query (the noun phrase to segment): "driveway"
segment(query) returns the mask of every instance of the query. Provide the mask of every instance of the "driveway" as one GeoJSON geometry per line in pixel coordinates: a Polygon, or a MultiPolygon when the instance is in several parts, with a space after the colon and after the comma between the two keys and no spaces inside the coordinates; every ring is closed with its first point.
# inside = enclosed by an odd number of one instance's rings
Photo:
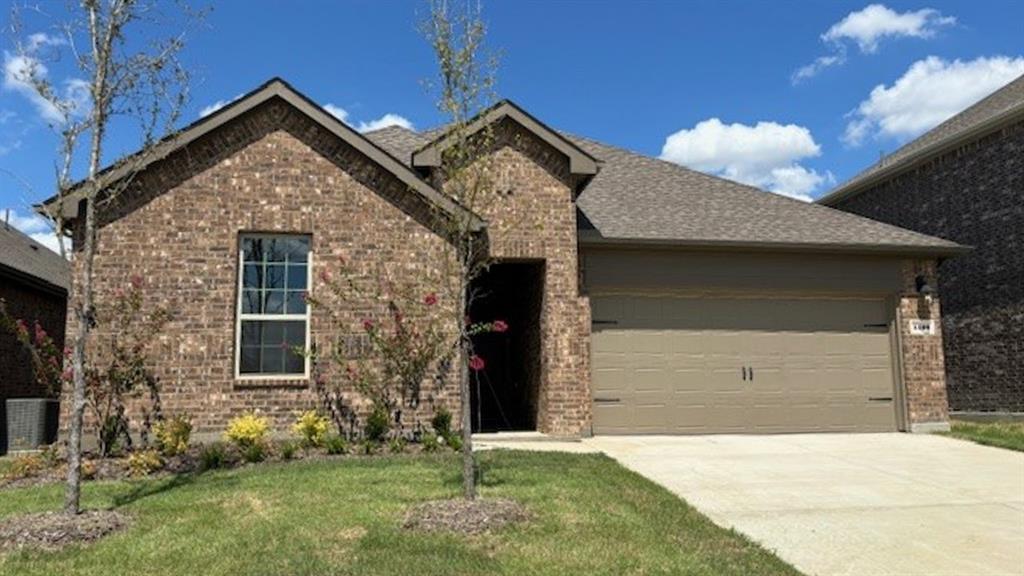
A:
{"type": "Polygon", "coordinates": [[[1024,454],[937,436],[901,434],[808,434],[767,436],[594,437],[583,444],[607,453],[625,466],[672,490],[720,525],[734,528],[759,542],[808,575],[915,575],[1024,574],[1024,454]]]}

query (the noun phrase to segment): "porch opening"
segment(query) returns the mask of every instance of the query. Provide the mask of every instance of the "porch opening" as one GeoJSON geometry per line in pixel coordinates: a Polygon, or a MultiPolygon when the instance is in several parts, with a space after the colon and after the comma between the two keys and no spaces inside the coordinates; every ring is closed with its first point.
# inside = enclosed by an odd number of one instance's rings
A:
{"type": "Polygon", "coordinates": [[[502,333],[492,332],[477,335],[473,341],[475,353],[484,359],[485,366],[481,371],[471,372],[471,405],[473,416],[473,432],[526,431],[536,429],[538,398],[541,373],[541,335],[540,324],[544,275],[544,261],[507,261],[493,264],[475,280],[472,286],[471,319],[475,322],[502,320],[508,324],[508,330],[502,333]]]}

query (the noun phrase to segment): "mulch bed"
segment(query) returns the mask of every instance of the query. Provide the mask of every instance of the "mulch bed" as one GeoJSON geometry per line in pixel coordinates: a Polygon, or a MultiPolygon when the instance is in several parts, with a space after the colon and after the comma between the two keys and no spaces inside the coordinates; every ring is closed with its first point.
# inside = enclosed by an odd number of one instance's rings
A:
{"type": "Polygon", "coordinates": [[[478,534],[502,528],[509,525],[527,521],[530,516],[526,509],[516,501],[505,499],[485,499],[479,498],[474,500],[456,499],[431,501],[416,506],[407,513],[403,525],[405,529],[433,532],[453,532],[467,534],[478,534]]]}
{"type": "Polygon", "coordinates": [[[91,542],[115,531],[125,528],[130,522],[130,517],[118,512],[107,510],[92,510],[76,515],[70,515],[59,512],[45,512],[13,516],[0,519],[0,552],[28,548],[52,551],[71,545],[91,542]]]}

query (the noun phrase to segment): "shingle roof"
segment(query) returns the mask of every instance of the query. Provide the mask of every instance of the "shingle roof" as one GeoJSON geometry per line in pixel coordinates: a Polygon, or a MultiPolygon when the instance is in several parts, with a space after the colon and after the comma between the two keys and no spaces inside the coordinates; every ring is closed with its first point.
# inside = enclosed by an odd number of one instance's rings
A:
{"type": "Polygon", "coordinates": [[[975,129],[979,129],[981,134],[989,132],[984,128],[990,123],[994,124],[993,128],[1000,125],[1002,120],[1024,116],[1024,74],[996,91],[885,157],[878,163],[866,169],[838,187],[817,202],[828,204],[849,196],[885,174],[891,174],[911,165],[916,161],[941,151],[948,144],[970,135],[975,129]]]}
{"type": "MultiPolygon", "coordinates": [[[[563,133],[566,138],[600,161],[601,167],[577,200],[577,206],[596,231],[597,240],[612,241],[719,246],[747,246],[816,248],[820,249],[936,253],[954,253],[960,248],[957,244],[829,208],[792,199],[588,139],[563,133]]],[[[396,126],[365,134],[374,142],[402,161],[409,162],[411,153],[429,139],[425,136],[396,126]]]]}
{"type": "Polygon", "coordinates": [[[0,267],[6,267],[67,291],[70,285],[70,265],[61,256],[37,242],[8,224],[0,223],[0,267]]]}

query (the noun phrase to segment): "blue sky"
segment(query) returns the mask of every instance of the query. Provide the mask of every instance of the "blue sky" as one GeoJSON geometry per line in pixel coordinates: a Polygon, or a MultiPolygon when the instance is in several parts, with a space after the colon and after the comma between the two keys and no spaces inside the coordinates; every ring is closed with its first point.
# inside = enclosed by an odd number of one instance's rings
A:
{"type": "MultiPolygon", "coordinates": [[[[1024,72],[1024,2],[1005,0],[958,2],[925,0],[872,5],[867,2],[488,2],[485,7],[491,46],[502,51],[498,90],[554,127],[804,199],[817,197],[927,129],[1024,72]]],[[[184,59],[195,75],[187,121],[277,75],[358,127],[406,121],[419,130],[441,122],[422,81],[433,74],[432,53],[415,28],[425,6],[417,2],[263,2],[248,0],[218,2],[201,28],[190,32],[184,59]]],[[[0,209],[14,209],[18,227],[42,235],[40,223],[29,218],[29,205],[48,196],[52,188],[55,139],[36,105],[16,86],[9,35],[5,40],[5,77],[0,93],[0,209]]],[[[52,21],[41,17],[25,21],[23,33],[53,34],[52,21]]],[[[65,61],[51,65],[51,78],[64,82],[75,77],[65,61]]],[[[111,153],[131,151],[134,143],[122,134],[113,134],[111,153]]]]}

